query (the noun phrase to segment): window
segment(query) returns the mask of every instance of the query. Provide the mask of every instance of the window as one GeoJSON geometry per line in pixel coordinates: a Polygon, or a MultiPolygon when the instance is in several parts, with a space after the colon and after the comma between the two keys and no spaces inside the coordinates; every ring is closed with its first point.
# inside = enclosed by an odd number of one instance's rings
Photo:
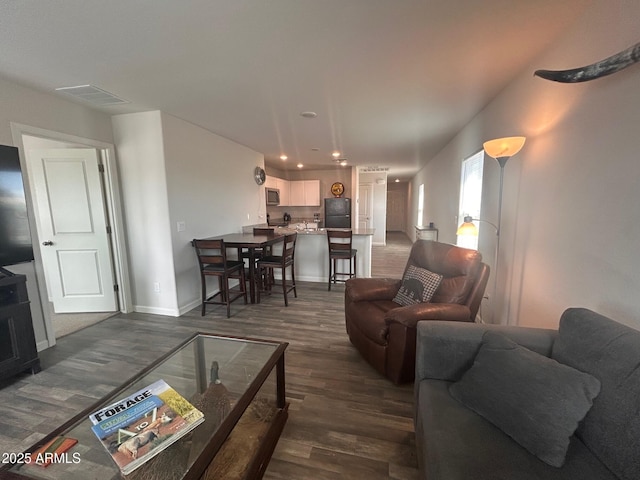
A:
{"type": "MultiPolygon", "coordinates": [[[[460,200],[459,207],[459,223],[462,223],[464,216],[470,216],[474,218],[480,218],[482,193],[482,182],[484,159],[484,152],[482,151],[462,161],[461,176],[460,200]]],[[[457,245],[466,248],[478,249],[478,237],[465,235],[457,237],[457,245]]],[[[474,222],[479,231],[480,227],[478,222],[474,222]]]]}
{"type": "Polygon", "coordinates": [[[417,225],[423,225],[424,207],[424,184],[420,184],[419,188],[418,197],[418,206],[417,225]]]}

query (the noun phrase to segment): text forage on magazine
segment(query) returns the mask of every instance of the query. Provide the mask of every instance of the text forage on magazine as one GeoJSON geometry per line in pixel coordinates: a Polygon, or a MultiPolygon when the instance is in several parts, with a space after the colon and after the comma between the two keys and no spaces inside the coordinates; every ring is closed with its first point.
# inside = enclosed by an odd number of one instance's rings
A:
{"type": "Polygon", "coordinates": [[[122,472],[126,475],[153,457],[185,435],[198,425],[204,421],[204,415],[162,379],[123,399],[93,413],[89,417],[93,425],[92,430],[107,450],[122,472]]]}

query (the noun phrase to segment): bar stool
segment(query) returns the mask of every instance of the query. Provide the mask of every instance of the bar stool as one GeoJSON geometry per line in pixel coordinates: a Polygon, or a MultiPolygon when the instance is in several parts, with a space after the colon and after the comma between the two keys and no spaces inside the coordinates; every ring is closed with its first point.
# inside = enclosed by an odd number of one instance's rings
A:
{"type": "Polygon", "coordinates": [[[258,304],[260,301],[260,296],[261,292],[270,292],[275,283],[272,279],[274,278],[274,270],[280,269],[282,280],[281,286],[283,291],[285,306],[288,306],[288,299],[287,294],[292,290],[296,299],[297,293],[295,279],[295,269],[294,265],[295,259],[295,248],[297,237],[297,232],[283,236],[274,246],[282,242],[282,255],[278,256],[271,255],[262,257],[257,263],[259,275],[258,275],[261,284],[258,290],[258,304]],[[287,267],[291,267],[291,284],[287,285],[287,278],[286,271],[287,267]],[[263,278],[267,280],[263,284],[263,278]]]}
{"type": "Polygon", "coordinates": [[[336,277],[340,276],[346,276],[349,278],[356,277],[357,267],[357,250],[352,248],[352,230],[327,230],[327,235],[329,251],[329,274],[328,289],[330,292],[332,283],[347,281],[336,277]],[[349,272],[338,272],[336,268],[337,264],[337,260],[348,260],[349,264],[349,272]],[[351,260],[353,258],[353,265],[351,260]]]}
{"type": "Polygon", "coordinates": [[[244,262],[241,260],[227,260],[226,253],[226,249],[223,240],[209,240],[195,239],[191,242],[195,248],[200,268],[202,292],[202,310],[201,315],[204,316],[207,304],[227,305],[227,318],[230,318],[230,303],[241,297],[244,297],[244,303],[247,304],[247,294],[244,269],[244,262]],[[218,277],[219,287],[219,291],[211,296],[207,297],[206,276],[214,276],[218,277]],[[232,278],[239,280],[239,290],[234,290],[230,288],[228,280],[232,278]],[[221,301],[213,300],[220,295],[221,301]]]}
{"type": "MultiPolygon", "coordinates": [[[[257,265],[257,261],[264,256],[268,256],[272,255],[272,247],[273,246],[269,245],[263,248],[256,248],[254,251],[254,255],[252,261],[255,262],[256,268],[255,272],[258,272],[257,265]]],[[[275,228],[271,227],[253,227],[253,235],[262,235],[271,236],[275,234],[275,228]]],[[[253,279],[257,287],[259,288],[260,281],[259,274],[257,274],[255,279],[253,279]]],[[[249,252],[243,252],[243,258],[249,258],[249,252]]],[[[247,280],[251,281],[252,279],[250,278],[247,280]]]]}

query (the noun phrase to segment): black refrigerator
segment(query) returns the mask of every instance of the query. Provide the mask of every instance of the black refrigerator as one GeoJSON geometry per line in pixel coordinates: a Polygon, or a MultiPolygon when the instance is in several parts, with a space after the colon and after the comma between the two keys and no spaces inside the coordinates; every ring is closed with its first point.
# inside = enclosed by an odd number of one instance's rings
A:
{"type": "Polygon", "coordinates": [[[351,198],[325,198],[324,209],[325,219],[324,228],[351,228],[351,198]]]}

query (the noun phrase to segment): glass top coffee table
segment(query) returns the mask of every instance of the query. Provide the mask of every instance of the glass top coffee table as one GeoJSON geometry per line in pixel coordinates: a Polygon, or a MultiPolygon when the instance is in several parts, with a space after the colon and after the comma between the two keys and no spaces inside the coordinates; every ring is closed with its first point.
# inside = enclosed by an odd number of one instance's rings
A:
{"type": "Polygon", "coordinates": [[[124,478],[128,480],[155,480],[261,478],[268,464],[288,415],[288,404],[285,399],[284,352],[289,344],[261,340],[219,336],[203,333],[196,333],[107,396],[60,427],[32,447],[20,458],[16,456],[14,464],[4,465],[0,472],[0,479],[109,480],[124,478]],[[126,476],[121,475],[118,467],[93,432],[88,415],[102,407],[109,405],[161,379],[204,413],[205,422],[126,476]],[[33,452],[58,436],[71,437],[79,442],[55,459],[47,468],[27,462],[28,452],[33,452]],[[219,382],[211,382],[212,370],[217,371],[219,382]]]}

